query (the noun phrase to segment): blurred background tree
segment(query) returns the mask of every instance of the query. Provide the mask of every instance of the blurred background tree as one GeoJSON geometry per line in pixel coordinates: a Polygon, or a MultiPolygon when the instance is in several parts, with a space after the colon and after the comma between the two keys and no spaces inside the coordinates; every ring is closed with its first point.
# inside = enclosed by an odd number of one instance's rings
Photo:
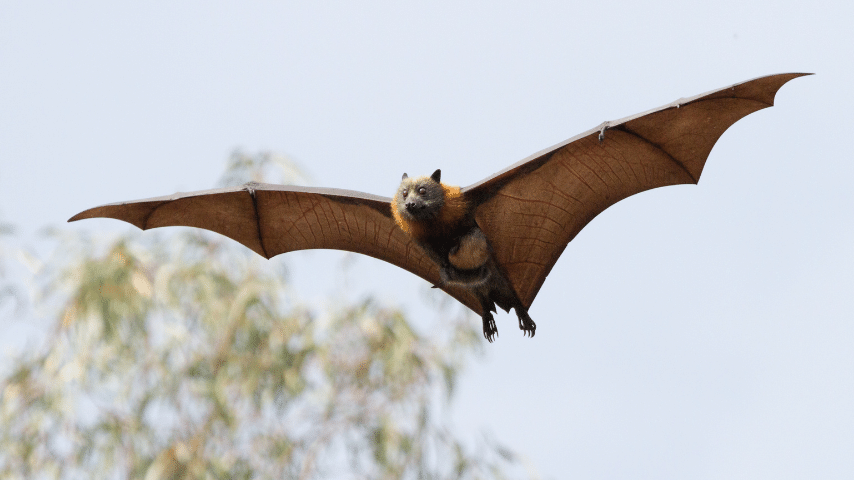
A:
{"type": "MultiPolygon", "coordinates": [[[[400,312],[369,298],[351,306],[332,299],[322,311],[302,304],[292,294],[282,262],[266,262],[235,242],[208,232],[178,229],[141,235],[135,231],[103,244],[83,234],[52,231],[59,247],[35,275],[38,290],[33,302],[54,319],[43,346],[21,353],[7,365],[0,386],[0,474],[4,478],[134,478],[157,479],[210,478],[506,478],[521,471],[519,457],[484,435],[476,445],[467,445],[442,418],[462,367],[482,345],[478,324],[461,314],[447,319],[428,336],[418,332],[400,312]]],[[[301,179],[289,159],[267,153],[252,155],[233,153],[221,186],[269,180],[273,171],[284,172],[276,181],[293,183],[301,179]]]]}

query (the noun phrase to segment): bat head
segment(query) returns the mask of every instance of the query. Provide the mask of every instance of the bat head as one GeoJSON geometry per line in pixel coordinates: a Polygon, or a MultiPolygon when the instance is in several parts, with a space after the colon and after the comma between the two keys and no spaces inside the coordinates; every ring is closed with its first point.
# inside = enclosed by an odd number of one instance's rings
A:
{"type": "Polygon", "coordinates": [[[440,182],[441,170],[437,170],[430,176],[410,178],[405,172],[394,199],[395,207],[400,217],[408,221],[419,221],[432,220],[438,217],[445,202],[445,191],[440,182]]]}

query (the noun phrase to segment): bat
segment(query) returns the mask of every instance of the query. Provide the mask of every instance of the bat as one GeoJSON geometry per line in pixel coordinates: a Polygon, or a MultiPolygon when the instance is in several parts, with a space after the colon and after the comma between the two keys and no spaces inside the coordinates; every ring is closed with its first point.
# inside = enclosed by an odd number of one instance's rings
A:
{"type": "Polygon", "coordinates": [[[620,200],[652,188],[682,184],[697,184],[712,147],[727,128],[748,114],[772,106],[777,90],[789,81],[807,73],[788,73],[761,77],[670,103],[651,110],[603,124],[534,154],[464,189],[442,184],[440,169],[428,177],[403,177],[394,198],[341,189],[249,183],[239,187],[215,189],[109,204],[89,209],[72,217],[68,222],[97,217],[120,219],[143,230],[167,226],[190,226],[214,231],[237,241],[267,259],[283,253],[307,249],[337,249],[368,255],[409,271],[440,288],[482,317],[485,338],[492,343],[497,331],[491,311],[515,309],[523,333],[533,337],[537,326],[527,313],[545,279],[570,241],[597,215],[620,200]]]}

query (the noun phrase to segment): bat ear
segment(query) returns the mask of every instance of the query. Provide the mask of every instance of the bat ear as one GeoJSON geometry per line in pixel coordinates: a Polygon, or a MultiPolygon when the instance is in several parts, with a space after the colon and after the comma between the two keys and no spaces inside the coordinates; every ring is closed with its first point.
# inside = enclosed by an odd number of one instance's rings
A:
{"type": "Polygon", "coordinates": [[[442,170],[438,169],[431,175],[431,179],[435,181],[436,183],[440,183],[441,171],[442,170]]]}
{"type": "Polygon", "coordinates": [[[404,180],[408,178],[408,177],[407,173],[404,173],[401,179],[402,180],[404,180]]]}

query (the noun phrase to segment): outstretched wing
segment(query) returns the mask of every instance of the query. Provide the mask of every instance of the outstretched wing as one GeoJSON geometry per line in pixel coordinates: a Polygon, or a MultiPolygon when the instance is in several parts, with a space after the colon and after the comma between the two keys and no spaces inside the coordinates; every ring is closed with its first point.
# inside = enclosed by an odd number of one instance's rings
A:
{"type": "MultiPolygon", "coordinates": [[[[253,182],[239,187],[184,193],[135,201],[115,203],[92,208],[74,216],[68,222],[97,217],[112,218],[128,222],[143,230],[167,226],[189,226],[210,230],[236,240],[267,259],[282,253],[307,249],[337,249],[364,254],[390,263],[413,273],[434,284],[439,282],[438,268],[409,237],[396,225],[391,216],[390,198],[347,190],[263,184],[253,182]]],[[[480,303],[467,290],[448,287],[445,291],[476,312],[481,313],[480,303]]]]}
{"type": "Polygon", "coordinates": [[[498,261],[525,307],[530,306],[548,274],[567,245],[594,217],[613,204],[636,193],[662,186],[697,183],[707,158],[717,139],[736,121],[753,112],[771,106],[778,89],[789,80],[808,74],[790,73],[763,77],[674,102],[646,112],[609,122],[535,154],[482,181],[463,189],[466,198],[478,205],[475,220],[490,240],[498,261]]]}

